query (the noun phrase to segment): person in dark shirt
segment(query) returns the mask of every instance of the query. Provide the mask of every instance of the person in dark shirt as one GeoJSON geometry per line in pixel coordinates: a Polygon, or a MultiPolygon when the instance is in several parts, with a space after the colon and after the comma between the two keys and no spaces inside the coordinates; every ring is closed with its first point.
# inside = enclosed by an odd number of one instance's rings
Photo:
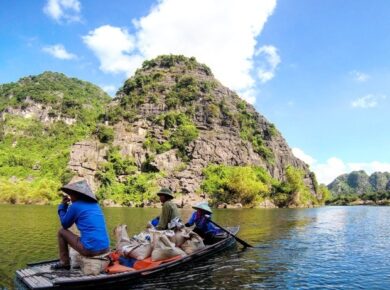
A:
{"type": "Polygon", "coordinates": [[[100,255],[109,252],[109,239],[103,213],[97,202],[96,196],[95,196],[85,180],[66,185],[60,189],[70,196],[63,196],[62,202],[58,208],[58,213],[62,227],[58,232],[58,240],[60,261],[52,266],[52,269],[70,269],[70,262],[68,245],[84,256],[89,257],[100,255]],[[80,237],[68,230],[75,223],[81,235],[80,237]],[[68,204],[71,200],[71,205],[68,204]]]}
{"type": "Polygon", "coordinates": [[[195,223],[195,227],[193,231],[200,235],[204,240],[207,245],[213,242],[219,234],[222,234],[222,231],[212,223],[210,222],[211,220],[212,210],[206,202],[201,202],[193,206],[196,211],[192,214],[188,221],[185,225],[187,227],[193,226],[195,223]]]}

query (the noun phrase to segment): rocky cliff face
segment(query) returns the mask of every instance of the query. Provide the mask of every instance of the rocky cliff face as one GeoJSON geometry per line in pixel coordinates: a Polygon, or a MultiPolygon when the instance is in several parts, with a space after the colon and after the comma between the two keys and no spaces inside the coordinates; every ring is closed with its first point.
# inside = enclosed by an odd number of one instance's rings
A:
{"type": "MultiPolygon", "coordinates": [[[[127,80],[106,112],[106,124],[113,129],[114,135],[112,146],[118,147],[122,155],[133,160],[140,171],[146,166],[155,172],[163,173],[163,177],[158,180],[159,186],[170,186],[174,191],[192,195],[198,191],[203,178],[202,170],[210,164],[220,164],[237,166],[252,165],[265,168],[275,179],[284,180],[286,176],[286,167],[290,165],[303,170],[305,174],[304,180],[312,195],[316,195],[314,175],[310,173],[308,166],[302,161],[294,157],[287,143],[278,130],[249,104],[242,100],[236,93],[221,85],[206,66],[198,63],[194,60],[179,56],[164,56],[144,63],[143,67],[136,72],[135,76],[127,80]]],[[[105,151],[93,142],[86,142],[73,145],[69,166],[80,176],[88,176],[91,182],[105,151]],[[90,160],[94,160],[92,165],[87,165],[90,160]],[[89,160],[84,162],[79,159],[89,160]]],[[[99,187],[99,181],[94,178],[95,188],[99,187]]]]}
{"type": "Polygon", "coordinates": [[[225,87],[214,78],[209,68],[192,58],[170,55],[146,61],[133,77],[128,79],[112,101],[101,89],[92,84],[68,77],[60,73],[46,72],[40,75],[25,77],[14,83],[0,85],[0,148],[4,153],[0,158],[2,173],[0,180],[0,189],[8,190],[7,196],[0,194],[0,201],[25,202],[56,202],[58,187],[72,179],[86,178],[100,197],[121,205],[140,205],[152,201],[159,186],[166,186],[183,195],[182,199],[194,199],[206,182],[206,170],[216,164],[219,171],[234,172],[244,178],[252,176],[240,186],[240,178],[235,180],[234,189],[227,183],[217,190],[228,196],[234,194],[241,197],[226,202],[239,203],[243,200],[250,206],[257,204],[287,206],[311,206],[321,201],[321,195],[317,190],[315,178],[305,163],[294,157],[288,145],[278,130],[249,104],[242,100],[236,93],[225,87]],[[251,198],[242,199],[240,194],[247,183],[252,183],[251,198]],[[17,184],[24,188],[29,188],[31,192],[18,190],[17,184]],[[53,195],[48,195],[47,183],[53,195]],[[287,169],[288,165],[294,167],[293,171],[287,169]]]}
{"type": "Polygon", "coordinates": [[[53,114],[53,108],[49,105],[44,105],[33,101],[28,98],[24,101],[24,106],[20,107],[7,107],[4,111],[0,112],[0,117],[2,121],[5,121],[7,115],[19,116],[25,118],[31,118],[36,119],[46,124],[51,124],[55,122],[61,121],[68,125],[72,125],[76,122],[76,118],[70,118],[65,116],[61,116],[61,113],[57,114],[53,114]]]}
{"type": "Polygon", "coordinates": [[[361,195],[366,193],[377,192],[384,192],[390,190],[390,172],[375,172],[369,176],[365,171],[353,171],[352,173],[346,174],[341,175],[328,185],[329,190],[335,195],[344,194],[356,194],[361,195]]]}

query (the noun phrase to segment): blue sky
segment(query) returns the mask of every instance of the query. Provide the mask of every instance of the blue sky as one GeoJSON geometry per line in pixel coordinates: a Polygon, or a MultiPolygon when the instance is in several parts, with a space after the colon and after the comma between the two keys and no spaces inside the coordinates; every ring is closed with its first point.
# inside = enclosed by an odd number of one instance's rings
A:
{"type": "Polygon", "coordinates": [[[99,85],[112,95],[143,61],[161,54],[173,53],[193,56],[210,66],[216,76],[223,84],[236,91],[280,130],[296,156],[308,163],[320,182],[328,183],[340,174],[362,169],[370,173],[377,171],[390,171],[390,137],[388,133],[390,100],[390,6],[387,0],[364,1],[360,0],[187,0],[117,0],[113,1],[93,0],[0,0],[0,83],[13,82],[24,76],[39,74],[47,70],[61,72],[99,85]]]}

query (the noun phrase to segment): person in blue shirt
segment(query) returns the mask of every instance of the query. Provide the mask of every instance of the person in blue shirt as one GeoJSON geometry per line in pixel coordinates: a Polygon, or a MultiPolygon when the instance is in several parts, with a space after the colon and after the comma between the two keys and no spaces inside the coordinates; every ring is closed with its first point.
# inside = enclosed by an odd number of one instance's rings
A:
{"type": "Polygon", "coordinates": [[[216,240],[217,236],[223,233],[219,228],[210,222],[211,220],[212,211],[208,204],[204,202],[202,202],[192,207],[197,210],[192,214],[188,221],[185,225],[187,227],[193,226],[195,223],[195,227],[193,231],[200,235],[204,240],[205,244],[211,244],[216,240]]]}
{"type": "Polygon", "coordinates": [[[60,189],[69,196],[64,196],[62,202],[58,207],[58,213],[62,227],[58,232],[58,240],[60,261],[52,266],[53,270],[62,269],[70,270],[70,262],[68,245],[84,256],[89,257],[105,254],[109,251],[109,237],[107,231],[103,213],[97,202],[96,196],[95,196],[85,180],[66,185],[60,189]],[[80,233],[80,237],[73,233],[68,229],[75,223],[80,233]],[[68,204],[71,200],[71,205],[68,204]]]}

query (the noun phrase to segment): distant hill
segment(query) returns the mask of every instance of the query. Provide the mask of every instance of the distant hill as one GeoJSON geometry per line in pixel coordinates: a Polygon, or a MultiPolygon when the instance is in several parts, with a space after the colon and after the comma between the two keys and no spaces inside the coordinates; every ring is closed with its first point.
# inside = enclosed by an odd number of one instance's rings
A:
{"type": "Polygon", "coordinates": [[[98,86],[57,73],[47,72],[40,75],[23,78],[16,83],[0,84],[0,201],[30,203],[49,203],[56,200],[56,189],[62,184],[73,178],[84,178],[88,180],[101,199],[110,204],[142,206],[156,199],[155,192],[159,186],[168,186],[177,193],[177,201],[186,204],[202,192],[214,205],[225,206],[230,204],[249,207],[258,206],[300,207],[317,205],[324,202],[326,194],[316,181],[315,176],[304,162],[296,158],[277,128],[237,95],[217,81],[208,67],[192,58],[173,55],[165,55],[147,61],[122,85],[113,101],[98,86]]]}
{"type": "Polygon", "coordinates": [[[390,190],[390,172],[375,172],[369,176],[365,171],[354,171],[350,173],[338,176],[335,180],[328,185],[328,189],[335,195],[346,194],[356,194],[361,195],[366,193],[386,191],[390,190]]]}

